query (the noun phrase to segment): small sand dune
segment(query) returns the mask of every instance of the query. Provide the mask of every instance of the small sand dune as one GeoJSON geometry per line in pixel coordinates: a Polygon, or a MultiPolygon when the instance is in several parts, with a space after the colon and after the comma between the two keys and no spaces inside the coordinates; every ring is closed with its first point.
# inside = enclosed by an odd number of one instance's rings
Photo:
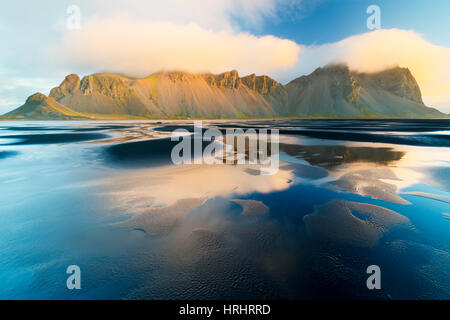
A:
{"type": "Polygon", "coordinates": [[[314,212],[303,217],[308,232],[312,237],[324,240],[329,240],[333,242],[361,247],[372,247],[376,246],[380,238],[394,228],[401,226],[410,227],[411,225],[407,218],[391,210],[378,206],[361,203],[351,202],[344,200],[333,200],[323,205],[316,206],[314,212]]]}
{"type": "Polygon", "coordinates": [[[325,169],[319,167],[301,164],[293,163],[289,163],[289,164],[282,166],[282,168],[288,170],[292,170],[293,174],[298,177],[307,179],[316,180],[324,178],[328,176],[328,171],[325,169]]]}
{"type": "Polygon", "coordinates": [[[268,213],[270,209],[263,202],[254,200],[245,200],[235,199],[231,201],[234,202],[240,205],[243,209],[242,214],[255,215],[264,215],[268,213]]]}
{"type": "Polygon", "coordinates": [[[402,204],[411,204],[397,194],[397,187],[393,184],[388,183],[382,180],[399,180],[393,171],[388,168],[381,167],[372,169],[354,171],[345,174],[337,180],[330,182],[329,185],[342,189],[348,192],[354,193],[365,196],[369,196],[375,199],[387,201],[402,204]]]}

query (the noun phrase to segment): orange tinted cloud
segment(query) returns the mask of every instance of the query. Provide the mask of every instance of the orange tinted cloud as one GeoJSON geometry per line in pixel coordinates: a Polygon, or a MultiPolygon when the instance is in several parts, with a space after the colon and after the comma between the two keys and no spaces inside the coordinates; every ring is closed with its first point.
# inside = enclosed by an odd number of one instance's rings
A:
{"type": "Polygon", "coordinates": [[[56,48],[52,48],[51,52],[53,57],[60,60],[66,65],[99,71],[118,72],[134,76],[143,77],[160,70],[183,70],[193,72],[219,72],[237,69],[242,73],[268,73],[292,67],[297,63],[300,48],[295,42],[270,36],[259,37],[246,33],[238,33],[230,31],[214,31],[203,28],[194,23],[181,25],[170,22],[159,22],[137,21],[125,16],[89,21],[79,30],[66,33],[61,44],[56,48]]]}

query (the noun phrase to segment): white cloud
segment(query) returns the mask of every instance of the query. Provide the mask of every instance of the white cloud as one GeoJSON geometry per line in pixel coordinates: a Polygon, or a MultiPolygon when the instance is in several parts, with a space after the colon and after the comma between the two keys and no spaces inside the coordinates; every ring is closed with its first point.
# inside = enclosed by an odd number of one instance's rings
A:
{"type": "Polygon", "coordinates": [[[281,70],[293,67],[297,62],[300,48],[295,42],[270,36],[257,37],[248,33],[239,33],[231,31],[215,31],[201,27],[193,23],[180,25],[170,22],[157,22],[139,21],[127,16],[117,16],[113,18],[94,19],[84,24],[80,30],[67,32],[59,46],[46,52],[56,61],[58,60],[66,67],[70,66],[72,70],[92,70],[124,73],[124,74],[141,77],[160,70],[184,70],[192,72],[220,72],[237,69],[242,73],[276,73],[281,70]]]}

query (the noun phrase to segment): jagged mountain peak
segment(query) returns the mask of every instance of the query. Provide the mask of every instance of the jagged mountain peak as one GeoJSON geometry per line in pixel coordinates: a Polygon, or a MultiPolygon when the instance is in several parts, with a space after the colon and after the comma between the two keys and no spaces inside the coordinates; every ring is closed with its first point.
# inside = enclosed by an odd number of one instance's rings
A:
{"type": "Polygon", "coordinates": [[[53,88],[50,92],[49,97],[55,98],[57,100],[65,96],[65,95],[72,94],[79,90],[80,84],[80,77],[76,74],[70,74],[65,77],[65,78],[58,87],[53,88]]]}
{"type": "Polygon", "coordinates": [[[373,73],[365,73],[359,74],[360,77],[372,83],[373,85],[378,86],[398,96],[418,103],[423,104],[422,96],[420,88],[417,82],[409,69],[410,68],[403,68],[399,66],[373,73]]]}

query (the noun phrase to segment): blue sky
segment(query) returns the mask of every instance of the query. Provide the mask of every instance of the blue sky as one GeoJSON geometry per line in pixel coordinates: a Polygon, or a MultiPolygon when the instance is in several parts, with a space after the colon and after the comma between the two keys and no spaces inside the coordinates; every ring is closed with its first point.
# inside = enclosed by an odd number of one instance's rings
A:
{"type": "Polygon", "coordinates": [[[426,103],[450,112],[450,22],[450,0],[246,0],[131,0],[127,1],[113,0],[29,1],[0,2],[0,114],[20,106],[28,96],[38,91],[48,94],[49,90],[60,83],[66,74],[77,73],[81,76],[96,72],[119,72],[133,76],[144,76],[160,70],[179,69],[194,72],[220,72],[235,68],[242,74],[250,73],[267,74],[284,83],[330,62],[345,62],[356,70],[371,72],[393,65],[410,68],[421,86],[426,103]],[[369,5],[378,5],[381,10],[381,31],[368,30],[366,24],[368,16],[366,10],[369,5]],[[70,31],[66,26],[70,15],[66,12],[69,5],[76,5],[80,10],[80,29],[70,31]]]}
{"type": "Polygon", "coordinates": [[[368,6],[375,4],[380,7],[382,28],[387,29],[396,28],[415,31],[423,35],[428,40],[438,45],[450,47],[450,1],[446,0],[377,0],[321,0],[317,1],[307,1],[293,12],[287,12],[281,15],[285,19],[267,19],[261,28],[250,28],[254,34],[272,34],[279,37],[291,39],[299,43],[308,44],[319,44],[338,41],[349,36],[367,32],[366,21],[368,16],[366,10],[368,6]]]}

